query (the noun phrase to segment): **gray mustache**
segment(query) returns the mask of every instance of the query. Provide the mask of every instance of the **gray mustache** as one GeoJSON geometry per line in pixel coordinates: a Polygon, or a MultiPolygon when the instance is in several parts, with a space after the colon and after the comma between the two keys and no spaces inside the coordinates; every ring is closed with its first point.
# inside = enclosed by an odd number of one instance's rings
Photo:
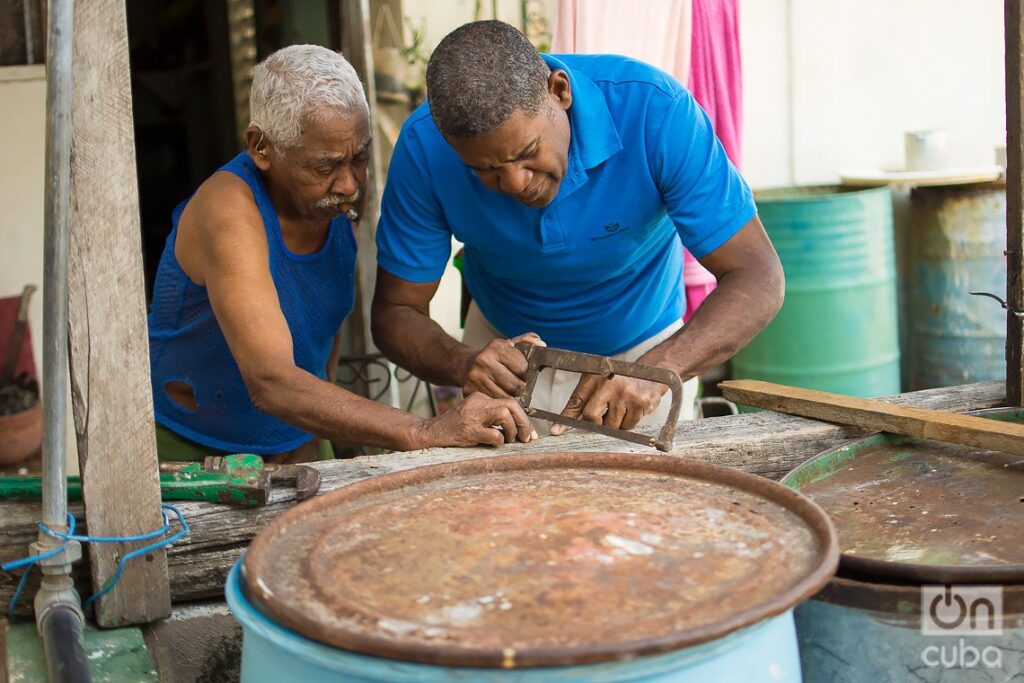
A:
{"type": "Polygon", "coordinates": [[[344,204],[353,204],[358,201],[361,196],[361,193],[358,189],[352,196],[336,195],[330,195],[319,200],[314,204],[314,208],[318,209],[335,207],[344,204]]]}

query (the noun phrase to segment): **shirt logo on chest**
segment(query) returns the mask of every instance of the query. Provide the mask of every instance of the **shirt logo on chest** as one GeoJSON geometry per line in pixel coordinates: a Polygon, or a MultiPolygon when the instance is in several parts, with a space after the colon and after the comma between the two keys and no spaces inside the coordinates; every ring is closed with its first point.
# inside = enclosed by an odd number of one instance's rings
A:
{"type": "Polygon", "coordinates": [[[619,222],[615,222],[603,226],[603,230],[601,234],[594,236],[589,236],[590,241],[598,241],[620,236],[631,230],[629,226],[622,226],[619,222]]]}

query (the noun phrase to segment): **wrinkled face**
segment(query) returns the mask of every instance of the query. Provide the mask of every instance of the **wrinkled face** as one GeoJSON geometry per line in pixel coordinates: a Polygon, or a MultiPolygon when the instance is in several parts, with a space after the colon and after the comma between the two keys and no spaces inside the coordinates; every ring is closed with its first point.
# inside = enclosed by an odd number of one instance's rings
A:
{"type": "Polygon", "coordinates": [[[473,138],[449,138],[448,141],[464,163],[472,169],[484,185],[495,192],[508,195],[525,205],[536,208],[548,205],[555,197],[567,171],[570,134],[568,114],[571,98],[568,78],[564,71],[554,71],[549,78],[547,97],[538,114],[529,115],[519,111],[492,131],[473,138]]]}
{"type": "Polygon", "coordinates": [[[330,220],[339,215],[349,213],[350,217],[361,209],[361,198],[365,188],[371,139],[366,112],[356,110],[348,111],[328,110],[304,121],[300,141],[283,155],[270,144],[258,145],[259,131],[250,136],[250,155],[268,177],[272,196],[285,201],[294,213],[308,221],[330,220]]]}

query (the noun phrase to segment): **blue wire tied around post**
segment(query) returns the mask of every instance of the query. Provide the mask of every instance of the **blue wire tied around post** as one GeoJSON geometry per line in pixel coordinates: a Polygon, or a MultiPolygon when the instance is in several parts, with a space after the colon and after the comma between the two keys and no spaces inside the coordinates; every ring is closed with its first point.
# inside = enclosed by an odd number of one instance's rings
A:
{"type": "Polygon", "coordinates": [[[98,592],[83,601],[83,607],[87,607],[111,590],[120,578],[127,562],[134,558],[160,548],[167,546],[189,534],[189,527],[181,511],[171,504],[161,503],[163,522],[161,527],[148,533],[134,536],[114,537],[75,535],[76,521],[74,515],[68,513],[68,529],[67,533],[55,531],[40,522],[39,527],[43,533],[65,541],[58,547],[40,555],[26,557],[0,565],[0,569],[6,572],[22,567],[29,567],[21,576],[17,587],[8,606],[10,621],[15,622],[14,611],[33,566],[62,552],[70,541],[101,543],[122,543],[147,541],[167,534],[171,527],[169,512],[174,512],[181,529],[172,535],[128,553],[121,558],[115,571],[98,592]]]}

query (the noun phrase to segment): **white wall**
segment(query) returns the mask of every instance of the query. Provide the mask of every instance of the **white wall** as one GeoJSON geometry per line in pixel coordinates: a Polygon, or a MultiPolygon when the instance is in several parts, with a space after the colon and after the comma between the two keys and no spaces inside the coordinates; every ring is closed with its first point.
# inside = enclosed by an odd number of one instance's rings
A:
{"type": "MultiPolygon", "coordinates": [[[[417,28],[423,27],[425,36],[424,47],[428,55],[444,36],[462,24],[474,21],[476,0],[448,0],[444,2],[433,0],[402,0],[402,8],[404,13],[417,28]]],[[[481,4],[480,20],[496,18],[517,26],[521,26],[521,0],[496,0],[497,16],[492,15],[490,1],[486,0],[481,4]]],[[[537,7],[553,26],[557,0],[541,0],[537,7]]]]}
{"type": "MultiPolygon", "coordinates": [[[[45,68],[40,65],[10,67],[0,67],[0,118],[4,131],[5,164],[0,181],[0,297],[18,295],[25,284],[32,283],[39,287],[32,300],[29,320],[37,369],[42,372],[43,230],[45,128],[45,68]]],[[[73,474],[78,472],[77,456],[69,397],[68,404],[68,432],[66,442],[69,469],[73,474]]]]}
{"type": "Polygon", "coordinates": [[[995,146],[1005,144],[1002,2],[988,0],[741,0],[741,40],[744,75],[744,173],[754,187],[835,182],[840,167],[899,168],[903,165],[903,132],[916,129],[945,128],[951,165],[993,165],[995,146]]]}
{"type": "MultiPolygon", "coordinates": [[[[44,137],[45,131],[45,75],[44,66],[0,67],[0,118],[5,130],[6,169],[0,182],[0,254],[0,297],[17,295],[26,283],[42,286],[44,137]]],[[[41,365],[42,298],[41,290],[34,295],[30,311],[30,323],[37,366],[41,365]]]]}

